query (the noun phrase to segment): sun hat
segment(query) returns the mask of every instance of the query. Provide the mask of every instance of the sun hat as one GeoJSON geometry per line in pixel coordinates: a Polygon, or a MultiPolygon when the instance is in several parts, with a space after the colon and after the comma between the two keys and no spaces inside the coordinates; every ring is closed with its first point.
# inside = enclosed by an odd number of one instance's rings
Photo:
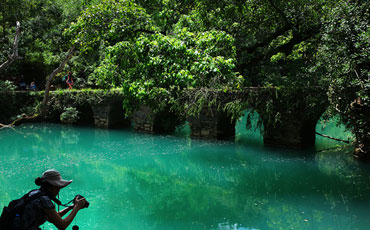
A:
{"type": "Polygon", "coordinates": [[[71,183],[72,183],[72,180],[66,180],[62,179],[60,172],[54,169],[48,169],[50,170],[46,170],[42,175],[41,179],[42,179],[49,183],[53,186],[60,188],[64,188],[65,187],[71,183]]]}

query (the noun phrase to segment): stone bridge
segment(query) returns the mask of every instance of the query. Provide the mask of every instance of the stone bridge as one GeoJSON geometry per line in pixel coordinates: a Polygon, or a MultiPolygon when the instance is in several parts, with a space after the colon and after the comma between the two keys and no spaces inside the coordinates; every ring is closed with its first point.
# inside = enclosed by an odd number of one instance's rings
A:
{"type": "MultiPolygon", "coordinates": [[[[120,91],[88,90],[59,91],[51,92],[50,107],[55,121],[58,121],[60,115],[65,107],[69,106],[77,108],[80,118],[78,123],[94,124],[97,128],[112,128],[133,125],[134,130],[139,132],[154,133],[170,132],[174,130],[176,126],[187,121],[191,129],[191,137],[197,138],[216,139],[232,138],[235,134],[235,121],[228,113],[218,110],[216,105],[202,109],[198,116],[186,117],[179,117],[167,111],[156,113],[150,108],[146,106],[140,106],[130,117],[126,117],[122,104],[122,97],[124,96],[120,91]]],[[[270,146],[282,146],[287,147],[302,148],[314,145],[315,141],[315,128],[317,122],[325,111],[327,106],[326,99],[322,100],[322,103],[312,103],[307,106],[304,102],[292,107],[285,106],[291,102],[272,96],[276,92],[262,91],[256,88],[251,88],[238,93],[222,93],[218,95],[219,104],[223,104],[231,102],[240,104],[243,109],[252,109],[259,113],[264,127],[263,136],[264,144],[270,146]],[[266,97],[273,105],[280,104],[273,109],[274,113],[279,114],[279,122],[270,122],[273,118],[265,116],[265,110],[270,108],[266,108],[266,97]]],[[[40,100],[42,97],[42,92],[38,93],[33,93],[33,100],[40,100]]],[[[15,94],[23,95],[26,92],[19,92],[15,94]]],[[[289,101],[297,100],[293,98],[289,101]]],[[[298,95],[299,98],[304,95],[298,95]]]]}

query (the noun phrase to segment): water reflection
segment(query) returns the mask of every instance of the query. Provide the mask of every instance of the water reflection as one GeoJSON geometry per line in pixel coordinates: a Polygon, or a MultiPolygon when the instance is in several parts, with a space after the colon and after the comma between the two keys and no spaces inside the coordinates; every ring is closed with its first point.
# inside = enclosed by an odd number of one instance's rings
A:
{"type": "Polygon", "coordinates": [[[62,191],[61,199],[67,201],[77,193],[84,195],[92,204],[78,216],[78,225],[84,229],[241,229],[363,229],[370,224],[369,215],[370,170],[368,166],[355,163],[343,148],[316,154],[287,150],[264,148],[259,135],[255,132],[244,134],[240,131],[236,142],[226,141],[221,142],[193,140],[179,136],[164,136],[139,134],[128,131],[108,130],[47,124],[17,126],[17,132],[6,130],[0,131],[0,184],[0,205],[4,205],[10,200],[18,197],[33,187],[33,179],[47,168],[58,168],[65,177],[73,179],[73,183],[62,191]],[[256,141],[252,144],[243,140],[252,136],[256,141]]]}

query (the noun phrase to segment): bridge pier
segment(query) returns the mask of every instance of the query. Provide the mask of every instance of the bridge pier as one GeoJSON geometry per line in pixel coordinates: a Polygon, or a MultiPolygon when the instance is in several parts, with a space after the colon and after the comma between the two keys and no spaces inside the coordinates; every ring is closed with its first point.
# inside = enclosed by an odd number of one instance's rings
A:
{"type": "Polygon", "coordinates": [[[217,111],[217,109],[211,108],[204,108],[201,112],[198,117],[189,117],[188,120],[191,130],[191,137],[199,138],[212,139],[222,139],[229,138],[235,136],[235,121],[232,120],[230,116],[228,116],[225,112],[221,111],[217,111]]]}
{"type": "Polygon", "coordinates": [[[145,106],[141,106],[138,110],[135,111],[132,117],[133,124],[134,126],[134,130],[140,132],[150,133],[154,133],[154,117],[155,115],[150,108],[145,106]]]}

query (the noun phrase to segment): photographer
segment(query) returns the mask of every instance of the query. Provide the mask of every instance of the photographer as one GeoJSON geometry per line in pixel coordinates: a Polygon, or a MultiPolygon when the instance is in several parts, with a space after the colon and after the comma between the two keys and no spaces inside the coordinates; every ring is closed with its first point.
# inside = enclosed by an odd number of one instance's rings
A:
{"type": "Polygon", "coordinates": [[[65,187],[70,184],[73,180],[63,180],[60,174],[57,170],[52,169],[44,172],[41,177],[35,178],[35,184],[41,187],[26,194],[29,200],[25,205],[23,212],[20,219],[20,229],[25,229],[29,230],[40,229],[39,226],[45,223],[46,220],[52,223],[59,229],[66,229],[71,223],[75,217],[78,211],[88,206],[88,202],[81,196],[76,197],[73,201],[74,205],[68,206],[64,209],[58,212],[56,211],[55,206],[52,201],[61,206],[61,202],[56,198],[59,193],[60,189],[65,187]],[[66,218],[62,219],[63,216],[69,212],[71,211],[66,218]]]}

